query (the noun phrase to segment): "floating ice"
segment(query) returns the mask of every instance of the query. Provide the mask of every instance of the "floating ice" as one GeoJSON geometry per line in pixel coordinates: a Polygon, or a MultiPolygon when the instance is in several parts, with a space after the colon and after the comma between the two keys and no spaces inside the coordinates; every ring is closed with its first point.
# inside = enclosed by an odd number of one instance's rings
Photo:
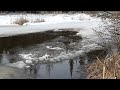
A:
{"type": "Polygon", "coordinates": [[[47,59],[51,56],[46,53],[44,56],[40,57],[39,58],[40,61],[47,60],[49,60],[47,59]]]}
{"type": "Polygon", "coordinates": [[[67,52],[61,52],[60,55],[56,56],[57,57],[50,58],[50,61],[55,61],[53,62],[64,60],[71,59],[82,56],[85,54],[84,51],[80,50],[81,51],[74,51],[66,53],[67,52]]]}
{"type": "Polygon", "coordinates": [[[35,54],[30,53],[28,54],[18,54],[24,59],[26,59],[31,60],[35,58],[33,58],[35,54]]]}
{"type": "Polygon", "coordinates": [[[26,65],[25,68],[30,68],[30,66],[26,65]]]}
{"type": "Polygon", "coordinates": [[[25,60],[25,63],[28,64],[32,64],[33,63],[32,60],[25,60]]]}
{"type": "Polygon", "coordinates": [[[54,50],[62,50],[64,48],[56,47],[46,46],[47,49],[54,50]]]}
{"type": "Polygon", "coordinates": [[[11,63],[7,64],[8,66],[15,67],[21,69],[25,67],[27,65],[22,61],[17,61],[19,62],[11,63]]]}

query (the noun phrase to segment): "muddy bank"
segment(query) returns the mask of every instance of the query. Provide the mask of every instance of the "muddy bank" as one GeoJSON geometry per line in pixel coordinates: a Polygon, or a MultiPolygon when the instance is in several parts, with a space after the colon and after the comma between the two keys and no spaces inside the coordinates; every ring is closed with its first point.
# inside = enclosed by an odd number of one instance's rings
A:
{"type": "Polygon", "coordinates": [[[95,61],[97,57],[101,59],[105,58],[107,54],[107,52],[104,48],[103,50],[96,50],[86,53],[88,57],[90,62],[91,62],[95,61]]]}

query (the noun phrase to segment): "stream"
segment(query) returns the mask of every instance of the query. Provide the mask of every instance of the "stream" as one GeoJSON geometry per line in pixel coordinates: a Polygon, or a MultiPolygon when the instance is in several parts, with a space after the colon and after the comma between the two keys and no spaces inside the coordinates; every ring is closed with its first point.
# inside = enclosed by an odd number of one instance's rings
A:
{"type": "Polygon", "coordinates": [[[85,69],[85,65],[89,63],[89,57],[79,48],[82,48],[82,42],[80,42],[84,39],[80,36],[77,36],[77,31],[76,31],[69,29],[61,29],[57,31],[51,30],[43,32],[33,33],[26,34],[13,36],[7,37],[1,37],[0,40],[0,70],[1,68],[0,77],[2,79],[85,79],[87,74],[85,69]],[[10,72],[7,71],[12,71],[10,72]]]}

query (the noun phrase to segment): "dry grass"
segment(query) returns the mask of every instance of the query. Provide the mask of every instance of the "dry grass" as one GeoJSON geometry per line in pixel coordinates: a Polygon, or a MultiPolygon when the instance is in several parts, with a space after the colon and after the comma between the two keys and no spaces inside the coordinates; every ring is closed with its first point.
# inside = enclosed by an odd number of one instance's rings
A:
{"type": "Polygon", "coordinates": [[[14,23],[20,25],[22,25],[27,22],[30,22],[25,18],[21,17],[17,19],[12,23],[14,23]]]}
{"type": "Polygon", "coordinates": [[[87,70],[88,74],[87,79],[120,79],[120,54],[118,53],[114,53],[114,54],[108,57],[108,54],[105,59],[101,60],[98,58],[97,57],[97,61],[94,62],[87,66],[87,70]]]}
{"type": "Polygon", "coordinates": [[[35,23],[45,22],[45,19],[41,18],[42,19],[37,18],[34,22],[35,23]]]}

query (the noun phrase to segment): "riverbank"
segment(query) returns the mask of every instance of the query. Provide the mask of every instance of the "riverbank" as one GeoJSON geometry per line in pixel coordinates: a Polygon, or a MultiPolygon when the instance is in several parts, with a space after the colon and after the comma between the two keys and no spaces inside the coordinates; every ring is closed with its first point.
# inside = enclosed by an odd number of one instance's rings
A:
{"type": "Polygon", "coordinates": [[[97,60],[86,66],[88,74],[87,79],[120,79],[120,54],[118,53],[113,53],[113,54],[109,56],[110,55],[106,55],[106,57],[101,59],[100,59],[97,57],[96,56],[97,60]]]}

